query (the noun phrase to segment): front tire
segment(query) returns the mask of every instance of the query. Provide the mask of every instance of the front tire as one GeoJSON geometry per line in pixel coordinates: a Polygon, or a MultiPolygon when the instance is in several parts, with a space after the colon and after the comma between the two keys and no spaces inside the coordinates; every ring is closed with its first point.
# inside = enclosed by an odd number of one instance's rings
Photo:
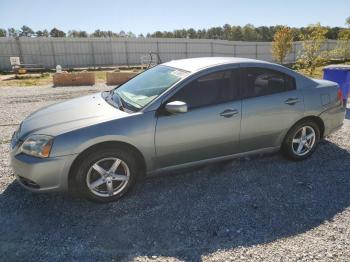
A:
{"type": "Polygon", "coordinates": [[[320,129],[318,125],[314,121],[310,120],[306,120],[298,123],[291,128],[287,134],[284,141],[282,145],[282,151],[284,155],[293,160],[298,161],[303,160],[307,158],[313,154],[320,139],[320,129]]]}
{"type": "Polygon", "coordinates": [[[111,148],[101,149],[88,153],[82,160],[78,169],[76,177],[76,184],[81,195],[90,200],[97,202],[105,203],[117,200],[130,190],[137,180],[138,173],[136,160],[132,153],[127,150],[124,150],[111,148]]]}

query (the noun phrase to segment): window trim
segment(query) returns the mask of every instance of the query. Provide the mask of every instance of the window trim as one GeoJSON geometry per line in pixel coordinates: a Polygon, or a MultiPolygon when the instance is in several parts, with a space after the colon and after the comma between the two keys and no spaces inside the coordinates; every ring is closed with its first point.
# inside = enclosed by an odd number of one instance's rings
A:
{"type": "Polygon", "coordinates": [[[295,90],[297,90],[296,78],[289,74],[274,68],[265,67],[253,66],[247,66],[245,67],[241,67],[240,70],[240,95],[241,99],[247,99],[261,97],[273,95],[287,92],[295,90]],[[245,96],[244,93],[244,88],[246,87],[247,83],[247,70],[250,69],[259,69],[276,72],[284,76],[284,91],[280,92],[277,92],[263,95],[245,96]],[[286,77],[288,77],[292,80],[294,89],[287,89],[286,86],[286,77]]]}

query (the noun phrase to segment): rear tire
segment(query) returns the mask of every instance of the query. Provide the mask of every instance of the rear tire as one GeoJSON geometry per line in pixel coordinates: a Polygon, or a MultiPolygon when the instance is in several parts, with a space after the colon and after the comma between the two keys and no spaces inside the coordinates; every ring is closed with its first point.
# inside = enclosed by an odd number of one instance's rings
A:
{"type": "Polygon", "coordinates": [[[320,139],[320,129],[318,125],[314,121],[310,120],[305,120],[296,124],[290,129],[285,138],[282,145],[282,153],[290,159],[297,161],[303,160],[307,158],[312,155],[315,150],[320,139]]]}
{"type": "Polygon", "coordinates": [[[75,179],[79,194],[88,199],[96,202],[105,203],[115,201],[120,198],[132,188],[136,181],[138,176],[138,172],[136,159],[131,152],[124,148],[123,149],[117,148],[102,148],[90,152],[81,160],[78,166],[75,179]]]}

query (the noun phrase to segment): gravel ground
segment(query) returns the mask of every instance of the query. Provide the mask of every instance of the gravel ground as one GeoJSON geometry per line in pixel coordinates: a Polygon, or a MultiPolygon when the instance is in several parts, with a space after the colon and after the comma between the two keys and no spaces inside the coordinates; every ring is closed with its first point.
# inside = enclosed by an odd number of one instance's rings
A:
{"type": "Polygon", "coordinates": [[[115,203],[100,205],[92,203],[63,194],[33,194],[21,188],[15,180],[8,163],[9,139],[17,124],[32,111],[43,106],[77,96],[99,91],[107,86],[54,88],[46,87],[0,88],[0,261],[75,261],[279,261],[350,261],[350,114],[346,119],[343,128],[323,141],[313,156],[305,161],[296,163],[286,160],[278,154],[253,157],[199,167],[194,169],[168,173],[148,178],[126,197],[115,203]]]}

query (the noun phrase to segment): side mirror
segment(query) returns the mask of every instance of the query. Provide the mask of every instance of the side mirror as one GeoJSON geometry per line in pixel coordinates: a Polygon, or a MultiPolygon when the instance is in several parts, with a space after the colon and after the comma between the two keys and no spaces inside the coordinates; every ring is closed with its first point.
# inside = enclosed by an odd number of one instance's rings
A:
{"type": "Polygon", "coordinates": [[[186,113],[188,111],[187,104],[185,102],[179,101],[172,101],[174,102],[170,102],[165,105],[165,110],[170,113],[173,114],[182,113],[186,113]]]}

